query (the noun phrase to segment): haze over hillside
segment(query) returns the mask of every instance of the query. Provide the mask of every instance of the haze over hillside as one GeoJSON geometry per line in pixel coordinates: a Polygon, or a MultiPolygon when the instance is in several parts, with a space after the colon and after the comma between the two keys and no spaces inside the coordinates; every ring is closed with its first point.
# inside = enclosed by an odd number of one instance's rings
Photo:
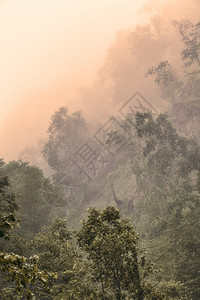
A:
{"type": "MultiPolygon", "coordinates": [[[[34,1],[34,4],[24,0],[10,0],[1,2],[0,12],[1,26],[0,32],[1,48],[1,68],[0,77],[1,81],[0,98],[1,107],[0,114],[0,123],[1,157],[7,160],[16,159],[25,148],[35,146],[41,138],[45,138],[51,115],[61,106],[67,106],[71,112],[81,109],[89,122],[101,122],[117,108],[113,106],[114,101],[111,89],[100,84],[98,80],[98,72],[104,65],[109,54],[107,50],[119,40],[117,31],[133,31],[136,25],[148,24],[151,18],[158,14],[163,25],[170,24],[173,19],[188,18],[197,19],[199,2],[194,0],[189,2],[177,0],[153,1],[124,1],[120,0],[104,1],[91,0],[83,1],[34,1]]],[[[137,63],[144,68],[137,83],[133,81],[131,93],[139,89],[151,100],[154,96],[145,85],[143,74],[145,74],[147,65],[143,64],[149,54],[145,51],[142,60],[137,63]]],[[[127,96],[125,93],[120,100],[125,101],[127,96]]],[[[169,52],[169,56],[173,61],[173,55],[169,52]]],[[[153,84],[153,79],[148,85],[153,84]]]]}

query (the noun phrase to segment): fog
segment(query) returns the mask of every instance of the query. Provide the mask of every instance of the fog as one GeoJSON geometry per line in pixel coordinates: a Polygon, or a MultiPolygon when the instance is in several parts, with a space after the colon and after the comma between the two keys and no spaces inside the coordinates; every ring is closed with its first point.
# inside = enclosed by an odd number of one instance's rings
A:
{"type": "MultiPolygon", "coordinates": [[[[147,24],[152,21],[153,16],[158,15],[163,24],[167,27],[174,19],[191,18],[195,20],[199,17],[199,1],[166,0],[160,1],[99,0],[60,0],[56,1],[50,0],[36,1],[14,0],[0,1],[0,47],[1,51],[0,64],[0,78],[1,82],[0,97],[0,128],[0,156],[7,161],[19,158],[19,154],[27,147],[36,147],[40,139],[45,139],[51,115],[61,106],[67,106],[71,112],[81,109],[88,122],[101,122],[115,110],[115,96],[112,92],[112,86],[105,71],[102,71],[106,63],[112,60],[113,53],[112,48],[123,40],[123,32],[133,31],[136,26],[147,24]],[[121,35],[116,33],[121,30],[121,35]]],[[[143,58],[145,62],[147,55],[147,62],[142,70],[138,71],[139,77],[127,90],[119,96],[121,102],[125,101],[132,93],[139,89],[147,97],[151,100],[156,97],[152,79],[145,85],[143,75],[146,71],[146,66],[152,62],[148,60],[148,53],[144,52],[143,58]]],[[[173,44],[169,52],[169,58],[178,64],[177,59],[173,54],[173,44]]],[[[141,67],[144,61],[138,61],[137,64],[141,67]]],[[[126,48],[122,52],[126,53],[126,48]]]]}

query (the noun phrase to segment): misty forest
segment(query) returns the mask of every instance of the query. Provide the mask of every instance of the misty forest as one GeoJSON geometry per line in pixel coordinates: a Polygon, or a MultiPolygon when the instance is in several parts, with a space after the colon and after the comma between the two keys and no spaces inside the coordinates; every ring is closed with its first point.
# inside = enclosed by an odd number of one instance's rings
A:
{"type": "Polygon", "coordinates": [[[181,18],[169,23],[163,22],[162,17],[156,16],[146,25],[141,25],[129,30],[121,30],[108,50],[104,62],[99,69],[94,84],[81,90],[82,101],[102,112],[101,100],[111,101],[112,105],[107,118],[90,122],[81,110],[74,111],[66,105],[58,108],[49,118],[50,121],[46,129],[48,137],[36,147],[24,149],[18,159],[7,162],[3,156],[0,161],[0,299],[36,299],[119,300],[200,299],[200,142],[200,21],[181,18]]]}

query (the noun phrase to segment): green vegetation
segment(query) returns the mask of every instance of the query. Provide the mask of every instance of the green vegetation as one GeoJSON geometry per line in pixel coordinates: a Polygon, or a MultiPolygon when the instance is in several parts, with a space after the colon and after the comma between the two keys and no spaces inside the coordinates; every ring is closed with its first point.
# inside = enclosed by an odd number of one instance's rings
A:
{"type": "MultiPolygon", "coordinates": [[[[169,102],[164,114],[149,111],[129,112],[126,117],[117,119],[118,126],[106,135],[106,148],[123,146],[114,156],[108,153],[95,139],[80,111],[69,116],[67,108],[60,108],[53,116],[48,130],[49,138],[43,149],[43,156],[54,171],[52,181],[44,176],[42,170],[23,161],[0,162],[0,299],[14,299],[119,300],[200,299],[200,225],[200,176],[199,85],[200,81],[199,74],[200,23],[184,22],[174,22],[174,27],[182,38],[183,48],[181,56],[183,64],[181,77],[177,75],[180,71],[163,58],[161,53],[169,42],[159,25],[140,27],[120,39],[114,47],[114,52],[124,47],[134,46],[135,52],[120,59],[118,55],[108,56],[107,64],[101,71],[101,76],[106,80],[108,73],[113,84],[113,96],[115,100],[126,94],[132,83],[131,76],[136,59],[141,59],[140,52],[142,45],[148,42],[151,49],[157,49],[147,64],[152,63],[156,55],[162,60],[159,64],[146,71],[148,75],[153,75],[163,99],[169,102]],[[80,150],[88,150],[81,153],[82,165],[72,157],[80,150]],[[86,176],[84,167],[88,167],[90,176],[86,176]]],[[[139,74],[142,66],[138,66],[139,74]]]]}

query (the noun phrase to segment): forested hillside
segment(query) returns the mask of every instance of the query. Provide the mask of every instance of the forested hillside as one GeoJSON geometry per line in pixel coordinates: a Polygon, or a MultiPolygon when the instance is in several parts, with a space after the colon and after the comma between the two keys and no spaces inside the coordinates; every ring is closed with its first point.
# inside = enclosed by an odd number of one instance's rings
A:
{"type": "Polygon", "coordinates": [[[92,88],[82,91],[82,99],[91,96],[102,87],[102,94],[112,98],[114,105],[113,114],[101,124],[90,124],[81,111],[72,112],[66,107],[59,108],[51,117],[51,121],[47,129],[48,137],[41,154],[52,171],[46,176],[41,169],[26,161],[0,162],[0,202],[1,206],[0,221],[0,299],[86,299],[119,300],[200,299],[200,141],[200,23],[188,20],[175,20],[169,29],[158,19],[154,19],[150,25],[137,27],[134,31],[122,32],[108,52],[104,66],[100,69],[98,79],[92,88]],[[145,96],[142,88],[146,83],[145,96]],[[176,50],[180,44],[181,51],[176,50]]]}

